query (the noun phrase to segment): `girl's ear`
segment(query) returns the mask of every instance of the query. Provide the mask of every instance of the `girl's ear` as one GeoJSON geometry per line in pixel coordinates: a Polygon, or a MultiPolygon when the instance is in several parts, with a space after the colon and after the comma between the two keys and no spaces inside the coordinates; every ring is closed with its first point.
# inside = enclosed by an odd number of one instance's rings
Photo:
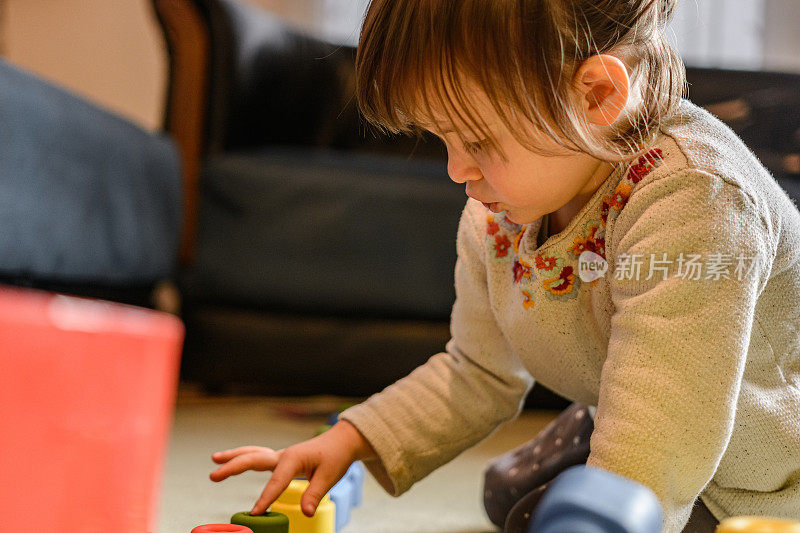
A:
{"type": "Polygon", "coordinates": [[[588,122],[603,126],[608,126],[615,122],[624,109],[628,99],[630,81],[628,75],[627,69],[622,61],[617,57],[607,54],[592,56],[583,61],[577,71],[574,78],[574,85],[578,93],[578,98],[588,122]]]}

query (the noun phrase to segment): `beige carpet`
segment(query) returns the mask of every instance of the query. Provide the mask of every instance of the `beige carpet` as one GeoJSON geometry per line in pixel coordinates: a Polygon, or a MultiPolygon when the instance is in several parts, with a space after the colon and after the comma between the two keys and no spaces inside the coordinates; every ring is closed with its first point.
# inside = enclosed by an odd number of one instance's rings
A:
{"type": "MultiPolygon", "coordinates": [[[[197,525],[209,523],[227,523],[235,512],[249,510],[263,489],[270,473],[248,472],[219,483],[210,482],[208,474],[215,466],[210,457],[212,452],[242,445],[253,444],[279,449],[312,437],[317,426],[325,423],[328,413],[348,399],[335,397],[293,398],[233,397],[205,397],[183,387],[179,393],[160,494],[159,533],[188,533],[197,525]]],[[[552,411],[524,411],[517,419],[503,426],[485,440],[434,472],[398,498],[390,497],[368,474],[365,481],[363,506],[354,509],[351,521],[340,533],[485,533],[497,531],[485,515],[481,496],[482,472],[488,460],[530,439],[557,415],[552,411]]]]}

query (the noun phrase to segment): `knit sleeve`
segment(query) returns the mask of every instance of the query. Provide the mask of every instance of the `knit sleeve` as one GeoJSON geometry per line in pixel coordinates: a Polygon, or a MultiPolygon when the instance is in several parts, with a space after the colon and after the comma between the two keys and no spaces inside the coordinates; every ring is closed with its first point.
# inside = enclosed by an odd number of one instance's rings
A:
{"type": "Polygon", "coordinates": [[[749,345],[757,298],[767,283],[774,253],[769,227],[754,201],[737,185],[701,170],[684,170],[655,179],[633,192],[617,219],[609,247],[609,284],[615,311],[612,315],[607,357],[602,368],[599,397],[587,464],[608,469],[647,485],[657,494],[665,510],[665,533],[679,533],[687,522],[694,502],[716,471],[732,434],[737,403],[749,345]],[[658,266],[668,266],[666,278],[658,266]],[[690,258],[701,268],[690,268],[690,258]]]}
{"type": "MultiPolygon", "coordinates": [[[[482,248],[468,202],[459,224],[455,273],[456,298],[451,315],[451,338],[443,351],[434,355],[408,375],[361,403],[342,412],[339,417],[352,423],[372,445],[379,457],[378,461],[364,461],[367,468],[389,494],[398,496],[406,491],[416,482],[490,434],[503,422],[515,418],[519,413],[525,396],[533,385],[533,380],[509,347],[497,324],[489,302],[482,248]]],[[[376,364],[380,364],[380,354],[376,354],[376,364]]]]}

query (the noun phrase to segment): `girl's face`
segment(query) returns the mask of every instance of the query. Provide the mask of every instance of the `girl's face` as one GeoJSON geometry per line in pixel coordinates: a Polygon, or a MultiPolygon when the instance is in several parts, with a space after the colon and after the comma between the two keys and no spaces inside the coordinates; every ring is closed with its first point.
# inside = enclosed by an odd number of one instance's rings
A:
{"type": "Polygon", "coordinates": [[[613,169],[612,165],[582,153],[568,151],[544,135],[539,136],[542,147],[559,155],[541,155],[529,150],[518,142],[480,92],[473,90],[472,101],[506,156],[505,162],[497,153],[492,153],[486,139],[473,138],[468,129],[464,129],[466,142],[462,142],[454,130],[458,125],[444,123],[439,113],[436,123],[426,128],[441,138],[447,147],[449,176],[455,182],[465,184],[466,195],[481,202],[494,213],[505,211],[508,219],[514,223],[526,224],[564,207],[570,218],[585,204],[613,169]]]}

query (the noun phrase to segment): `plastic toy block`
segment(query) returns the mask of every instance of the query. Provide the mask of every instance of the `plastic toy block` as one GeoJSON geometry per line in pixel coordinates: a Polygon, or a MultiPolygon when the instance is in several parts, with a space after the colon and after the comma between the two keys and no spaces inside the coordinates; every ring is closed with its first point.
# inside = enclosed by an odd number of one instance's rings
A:
{"type": "Polygon", "coordinates": [[[287,488],[271,506],[271,510],[276,513],[281,513],[287,516],[289,521],[288,533],[335,533],[335,506],[328,495],[323,496],[313,517],[308,517],[303,514],[300,505],[302,495],[308,487],[309,483],[307,480],[293,479],[287,488]]]}
{"type": "Polygon", "coordinates": [[[352,476],[354,489],[353,504],[356,507],[360,507],[363,500],[363,492],[364,480],[366,476],[366,469],[364,465],[361,461],[356,461],[350,467],[346,475],[352,476]]]}
{"type": "Polygon", "coordinates": [[[649,488],[630,479],[603,469],[582,465],[578,465],[567,469],[554,479],[535,509],[533,519],[529,525],[528,533],[557,533],[587,531],[602,533],[658,533],[662,530],[663,514],[659,500],[649,488]]]}
{"type": "Polygon", "coordinates": [[[716,533],[800,533],[800,522],[779,518],[760,516],[738,516],[724,519],[716,528],[716,533]]]}
{"type": "Polygon", "coordinates": [[[247,530],[256,533],[288,533],[290,530],[289,518],[284,514],[276,512],[268,512],[263,515],[252,515],[246,511],[234,514],[231,518],[231,524],[242,526],[246,526],[247,530]]]}
{"type": "Polygon", "coordinates": [[[227,524],[207,524],[198,526],[192,529],[190,533],[254,533],[250,528],[241,525],[227,524]]]}
{"type": "Polygon", "coordinates": [[[351,508],[360,506],[363,492],[363,485],[365,474],[365,468],[360,461],[355,461],[350,467],[343,477],[332,487],[328,494],[335,505],[336,512],[335,523],[337,533],[342,528],[349,522],[351,515],[351,508]]]}
{"type": "Polygon", "coordinates": [[[329,418],[327,422],[328,425],[335,425],[338,421],[338,417],[340,413],[349,408],[358,404],[357,402],[355,403],[344,403],[339,406],[335,413],[330,414],[329,418]]]}
{"type": "Polygon", "coordinates": [[[353,505],[353,500],[355,493],[352,476],[346,474],[331,488],[328,494],[335,506],[335,529],[337,533],[349,522],[353,505]]]}

